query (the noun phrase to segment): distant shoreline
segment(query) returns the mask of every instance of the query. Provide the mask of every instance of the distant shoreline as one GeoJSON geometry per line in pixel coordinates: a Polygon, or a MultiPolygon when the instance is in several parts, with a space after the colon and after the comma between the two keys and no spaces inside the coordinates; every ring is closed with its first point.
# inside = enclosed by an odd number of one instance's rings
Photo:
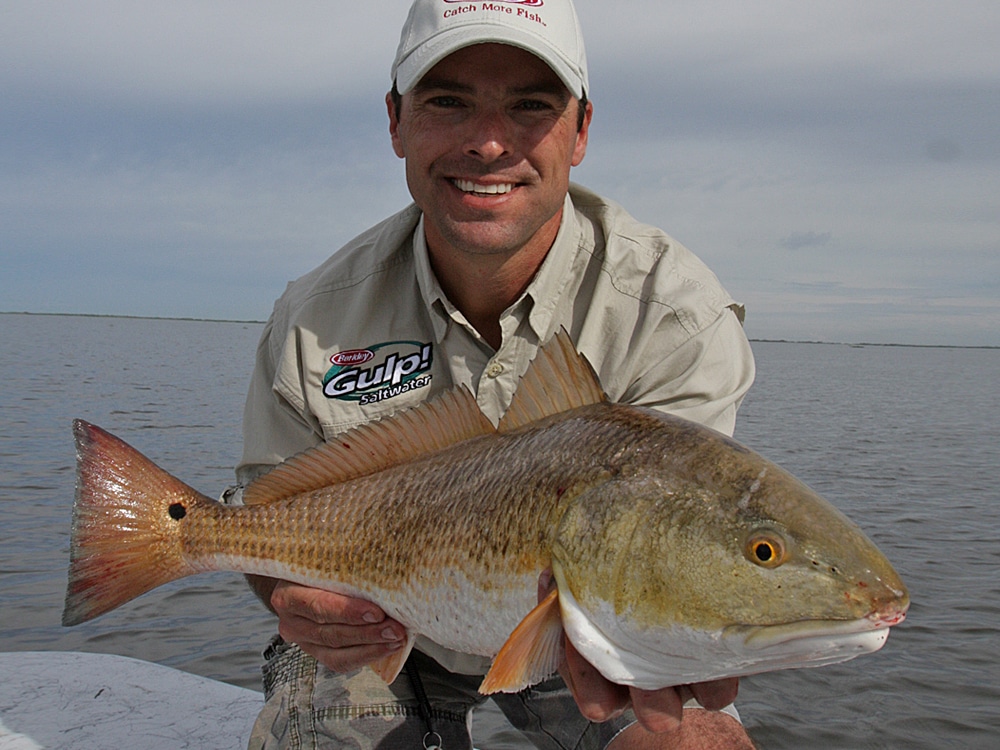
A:
{"type": "Polygon", "coordinates": [[[0,311],[0,315],[21,315],[55,317],[75,317],[109,319],[163,320],[195,322],[231,323],[238,324],[263,324],[267,321],[259,320],[248,320],[232,319],[185,317],[171,316],[155,316],[112,314],[82,313],[61,313],[14,311],[0,311]]]}
{"type": "MultiPolygon", "coordinates": [[[[18,315],[60,317],[72,317],[110,319],[159,320],[172,321],[263,325],[267,321],[259,320],[249,320],[187,317],[83,313],[59,313],[16,311],[0,311],[0,315],[18,315]]],[[[861,342],[845,342],[810,340],[750,338],[751,343],[777,343],[845,346],[857,348],[874,347],[945,349],[1000,350],[1000,346],[980,345],[913,344],[861,342]]]]}
{"type": "Polygon", "coordinates": [[[807,344],[838,346],[846,346],[852,348],[879,347],[911,348],[944,349],[1000,350],[1000,346],[984,345],[961,345],[927,344],[886,343],[866,342],[845,342],[779,339],[749,338],[752,343],[774,343],[807,344]]]}

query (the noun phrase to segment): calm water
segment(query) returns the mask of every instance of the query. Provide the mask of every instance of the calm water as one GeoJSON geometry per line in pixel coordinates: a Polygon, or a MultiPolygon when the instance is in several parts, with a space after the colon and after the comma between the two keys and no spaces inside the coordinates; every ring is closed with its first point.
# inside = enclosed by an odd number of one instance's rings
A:
{"type": "MultiPolygon", "coordinates": [[[[742,410],[736,437],[797,474],[854,518],[888,555],[910,587],[913,603],[909,620],[894,631],[883,651],[843,665],[764,675],[743,680],[739,705],[752,735],[763,750],[786,748],[995,748],[1000,734],[1000,495],[1000,351],[757,343],[758,381],[742,410]]],[[[74,462],[70,421],[81,416],[114,432],[199,489],[215,495],[229,483],[239,453],[241,408],[260,324],[0,315],[0,624],[5,650],[78,650],[116,653],[149,660],[258,689],[259,651],[274,625],[236,575],[216,574],[169,585],[95,621],[68,630],[59,625],[67,559],[74,462]]],[[[503,732],[488,747],[512,750],[515,740],[503,732]]]]}

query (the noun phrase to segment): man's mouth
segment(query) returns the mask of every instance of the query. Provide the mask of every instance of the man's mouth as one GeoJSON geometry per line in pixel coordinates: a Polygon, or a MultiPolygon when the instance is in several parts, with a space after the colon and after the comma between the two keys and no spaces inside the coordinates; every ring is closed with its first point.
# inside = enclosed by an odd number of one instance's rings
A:
{"type": "Polygon", "coordinates": [[[456,178],[451,180],[452,184],[462,192],[481,195],[502,195],[511,193],[516,186],[514,183],[480,184],[472,181],[456,178]]]}

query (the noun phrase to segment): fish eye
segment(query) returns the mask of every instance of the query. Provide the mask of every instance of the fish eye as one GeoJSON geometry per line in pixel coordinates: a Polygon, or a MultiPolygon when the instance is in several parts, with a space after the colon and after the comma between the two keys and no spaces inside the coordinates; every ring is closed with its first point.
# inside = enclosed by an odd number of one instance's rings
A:
{"type": "Polygon", "coordinates": [[[786,548],[783,540],[777,533],[770,531],[754,533],[746,542],[745,553],[750,562],[766,568],[776,568],[786,561],[786,548]]]}

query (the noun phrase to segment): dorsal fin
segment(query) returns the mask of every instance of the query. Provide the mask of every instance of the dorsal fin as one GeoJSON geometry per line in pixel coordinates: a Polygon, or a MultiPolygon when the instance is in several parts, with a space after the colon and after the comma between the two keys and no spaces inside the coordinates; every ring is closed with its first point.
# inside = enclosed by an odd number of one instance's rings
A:
{"type": "Polygon", "coordinates": [[[511,404],[501,420],[498,428],[498,432],[509,432],[541,419],[578,407],[607,401],[606,396],[590,363],[577,350],[565,329],[561,329],[539,351],[518,385],[511,404]]]}
{"type": "Polygon", "coordinates": [[[386,418],[348,430],[324,444],[292,457],[249,484],[244,490],[243,500],[247,505],[273,502],[377,472],[474,437],[494,433],[495,429],[479,408],[473,396],[466,387],[457,387],[429,401],[386,418]]]}

